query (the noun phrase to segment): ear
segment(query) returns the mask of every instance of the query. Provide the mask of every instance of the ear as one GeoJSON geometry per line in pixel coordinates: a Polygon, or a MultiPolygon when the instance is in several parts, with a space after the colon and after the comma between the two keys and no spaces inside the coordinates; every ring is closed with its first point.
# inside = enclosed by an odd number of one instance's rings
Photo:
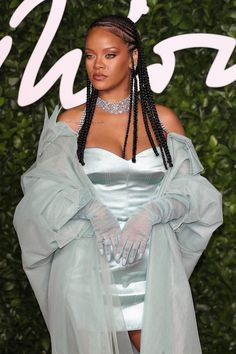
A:
{"type": "MultiPolygon", "coordinates": [[[[136,49],[134,49],[131,54],[131,55],[133,58],[134,65],[136,68],[138,61],[138,50],[136,49]]],[[[130,57],[130,62],[129,67],[132,68],[132,60],[130,57]]]]}

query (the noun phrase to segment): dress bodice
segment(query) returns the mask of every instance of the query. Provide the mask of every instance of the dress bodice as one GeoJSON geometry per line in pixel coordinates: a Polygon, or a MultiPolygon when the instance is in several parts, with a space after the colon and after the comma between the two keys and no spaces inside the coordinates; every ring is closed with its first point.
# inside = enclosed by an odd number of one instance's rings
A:
{"type": "Polygon", "coordinates": [[[84,168],[85,172],[92,182],[95,187],[98,197],[111,211],[116,216],[122,227],[122,223],[126,222],[139,206],[148,201],[152,198],[164,175],[165,171],[161,156],[156,156],[152,148],[149,148],[136,155],[136,163],[132,163],[132,160],[126,160],[107,150],[100,148],[93,147],[91,148],[86,148],[84,152],[85,163],[84,168]]]}
{"type": "MultiPolygon", "coordinates": [[[[136,155],[136,163],[132,163],[132,160],[126,160],[111,152],[102,148],[91,147],[85,149],[84,154],[85,165],[83,167],[85,172],[93,184],[97,193],[98,198],[105,204],[117,219],[122,230],[127,220],[135,213],[139,207],[153,198],[165,173],[165,169],[163,164],[161,155],[156,156],[152,148],[149,148],[136,155]]],[[[120,301],[126,326],[128,330],[140,329],[142,326],[142,319],[146,282],[147,261],[149,254],[149,244],[148,244],[143,258],[131,264],[127,263],[125,267],[118,263],[113,259],[108,263],[115,283],[113,287],[115,296],[119,296],[120,301]]],[[[119,330],[125,330],[120,323],[118,325],[119,330]]]]}

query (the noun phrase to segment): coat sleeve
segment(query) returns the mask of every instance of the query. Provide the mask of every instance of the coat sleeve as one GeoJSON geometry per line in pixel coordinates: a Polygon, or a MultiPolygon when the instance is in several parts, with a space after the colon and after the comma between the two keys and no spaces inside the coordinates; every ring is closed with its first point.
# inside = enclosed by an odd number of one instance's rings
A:
{"type": "Polygon", "coordinates": [[[59,142],[62,137],[50,143],[47,146],[30,169],[23,175],[21,180],[24,196],[16,208],[14,216],[13,222],[19,241],[22,253],[22,260],[23,268],[30,282],[43,314],[47,325],[48,325],[47,310],[47,296],[51,264],[55,251],[63,247],[77,237],[82,237],[86,232],[86,236],[92,232],[90,221],[78,218],[77,212],[92,199],[92,194],[89,189],[80,181],[80,176],[71,156],[64,150],[59,142]]]}
{"type": "Polygon", "coordinates": [[[59,247],[60,249],[77,236],[87,221],[77,218],[77,212],[92,199],[92,195],[89,190],[80,183],[78,174],[72,160],[57,142],[50,143],[43,153],[34,164],[22,177],[21,181],[24,197],[17,206],[15,211],[13,223],[17,232],[25,261],[29,267],[34,267],[39,262],[43,262],[59,247]],[[37,230],[43,230],[39,233],[32,230],[37,226],[37,230]]]}
{"type": "Polygon", "coordinates": [[[189,208],[185,215],[177,219],[170,221],[169,224],[175,232],[185,270],[189,278],[199,259],[206,247],[213,233],[223,222],[222,207],[222,197],[220,192],[204,177],[200,173],[202,170],[202,166],[198,158],[190,139],[185,138],[188,143],[184,144],[183,152],[179,151],[176,161],[174,176],[168,184],[163,196],[173,197],[178,200],[178,195],[180,202],[183,195],[189,202],[189,208]]]}
{"type": "Polygon", "coordinates": [[[173,183],[170,189],[172,190],[176,189],[180,190],[180,183],[184,193],[189,199],[190,207],[188,212],[183,217],[178,220],[174,220],[169,223],[175,232],[181,253],[184,267],[189,278],[195,266],[206,247],[213,233],[223,222],[221,195],[210,183],[207,179],[199,175],[191,178],[184,178],[173,183]]]}

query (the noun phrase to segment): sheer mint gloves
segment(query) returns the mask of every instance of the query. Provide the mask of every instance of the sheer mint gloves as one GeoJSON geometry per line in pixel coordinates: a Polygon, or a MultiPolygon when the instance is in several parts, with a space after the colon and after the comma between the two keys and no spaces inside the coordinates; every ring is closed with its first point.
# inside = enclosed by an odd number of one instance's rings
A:
{"type": "Polygon", "coordinates": [[[77,213],[80,218],[89,219],[91,223],[95,233],[98,248],[101,255],[105,254],[107,261],[110,262],[112,257],[112,252],[114,252],[114,257],[117,262],[122,258],[122,265],[126,265],[127,262],[132,263],[136,260],[141,259],[144,255],[147,243],[150,237],[153,225],[160,223],[166,223],[173,220],[178,219],[179,224],[189,210],[189,200],[187,196],[179,195],[174,195],[172,192],[171,195],[166,195],[148,202],[138,209],[137,213],[130,218],[125,225],[122,231],[116,218],[104,204],[98,200],[92,200],[77,213]]]}
{"type": "Polygon", "coordinates": [[[112,256],[112,250],[114,250],[118,243],[118,239],[119,239],[121,235],[121,231],[120,226],[117,220],[114,216],[105,205],[101,202],[97,200],[93,200],[90,202],[77,213],[80,218],[89,219],[91,223],[95,233],[98,248],[101,255],[103,255],[105,250],[105,255],[109,263],[112,256]]]}
{"type": "Polygon", "coordinates": [[[181,218],[189,211],[189,202],[188,197],[178,195],[176,199],[169,196],[164,196],[143,205],[143,207],[139,208],[137,213],[130,218],[125,225],[122,231],[121,237],[115,253],[115,260],[118,262],[122,256],[122,265],[126,265],[127,261],[132,264],[136,260],[141,259],[144,255],[147,243],[151,234],[152,226],[159,223],[166,223],[172,220],[181,218]]]}

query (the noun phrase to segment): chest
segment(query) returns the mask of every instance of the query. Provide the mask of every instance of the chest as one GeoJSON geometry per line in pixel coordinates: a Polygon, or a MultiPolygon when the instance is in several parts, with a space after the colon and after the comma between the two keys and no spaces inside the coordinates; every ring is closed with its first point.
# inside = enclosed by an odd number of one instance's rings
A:
{"type": "MultiPolygon", "coordinates": [[[[95,114],[91,124],[86,143],[86,147],[99,147],[108,150],[121,157],[124,143],[127,132],[128,118],[128,114],[116,115],[111,115],[102,113],[104,114],[95,114]]],[[[151,146],[145,127],[141,113],[139,112],[138,118],[137,129],[138,136],[137,141],[137,153],[151,147],[151,146]]],[[[133,137],[134,125],[133,116],[131,119],[129,131],[126,148],[126,158],[131,160],[132,156],[133,137]]],[[[151,132],[152,137],[156,145],[156,140],[150,124],[149,122],[149,128],[151,132]]]]}

